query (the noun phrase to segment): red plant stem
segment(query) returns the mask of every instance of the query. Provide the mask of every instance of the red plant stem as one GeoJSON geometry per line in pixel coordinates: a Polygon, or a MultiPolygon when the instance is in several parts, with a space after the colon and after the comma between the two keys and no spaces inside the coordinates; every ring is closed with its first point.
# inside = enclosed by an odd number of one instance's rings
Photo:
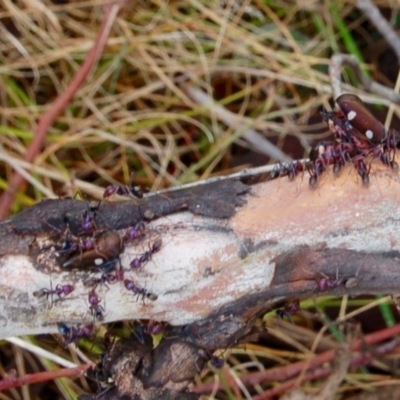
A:
{"type": "MultiPolygon", "coordinates": [[[[296,378],[288,381],[272,389],[268,390],[257,396],[253,396],[252,400],[266,400],[283,393],[289,390],[299,383],[298,379],[296,378]]],[[[331,371],[325,368],[319,368],[307,374],[303,377],[302,382],[320,379],[327,377],[331,371]]]]}
{"type": "MultiPolygon", "coordinates": [[[[285,381],[297,376],[302,372],[304,368],[312,369],[316,368],[325,363],[333,360],[337,351],[333,349],[315,356],[311,361],[305,360],[297,362],[281,367],[272,368],[268,370],[247,374],[243,374],[240,378],[241,382],[246,386],[250,386],[273,381],[285,381]]],[[[356,351],[366,344],[371,345],[393,337],[394,336],[400,334],[400,324],[395,325],[395,326],[376,332],[370,334],[361,339],[357,340],[353,346],[351,351],[356,351]]],[[[215,382],[209,382],[207,383],[198,385],[192,389],[193,392],[200,393],[208,393],[215,388],[215,382]]],[[[218,384],[218,389],[222,389],[222,384],[218,384]]]]}
{"type": "MultiPolygon", "coordinates": [[[[400,339],[396,339],[388,343],[381,345],[370,354],[366,355],[361,354],[353,358],[350,363],[349,368],[353,368],[358,367],[365,365],[369,363],[374,359],[375,359],[377,354],[382,355],[391,352],[400,345],[400,339]]],[[[296,377],[272,389],[266,391],[259,395],[252,398],[252,400],[267,400],[283,393],[297,385],[301,384],[296,377]]],[[[328,377],[332,371],[328,368],[319,368],[307,374],[302,378],[301,382],[304,382],[318,379],[322,379],[328,377]]]]}
{"type": "MultiPolygon", "coordinates": [[[[119,10],[123,4],[123,1],[119,0],[110,9],[106,9],[105,15],[100,30],[93,47],[82,66],[73,79],[66,91],[57,98],[50,109],[40,118],[36,134],[26,152],[25,159],[28,162],[32,162],[43,146],[49,127],[53,124],[56,119],[66,108],[96,64],[102,53],[114,22],[119,10]]],[[[23,176],[17,171],[15,171],[10,181],[8,189],[4,192],[0,198],[0,219],[3,219],[9,215],[17,193],[24,181],[23,176]]]]}
{"type": "Polygon", "coordinates": [[[1,380],[0,381],[0,392],[24,385],[29,384],[44,382],[55,379],[65,377],[78,377],[82,376],[87,369],[92,365],[86,364],[75,368],[66,368],[53,371],[49,371],[31,374],[20,377],[7,377],[1,380]]]}

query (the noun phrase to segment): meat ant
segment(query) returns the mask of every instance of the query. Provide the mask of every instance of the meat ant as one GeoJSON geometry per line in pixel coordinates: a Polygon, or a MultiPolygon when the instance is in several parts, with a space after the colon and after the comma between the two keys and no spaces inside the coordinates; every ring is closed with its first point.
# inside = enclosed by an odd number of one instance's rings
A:
{"type": "Polygon", "coordinates": [[[131,196],[135,197],[139,199],[143,198],[143,192],[140,186],[134,186],[133,183],[133,174],[132,172],[130,179],[130,184],[128,185],[110,185],[106,187],[103,194],[103,198],[106,199],[114,195],[127,196],[131,196]]]}
{"type": "Polygon", "coordinates": [[[387,131],[381,122],[375,118],[365,106],[359,97],[353,94],[346,93],[336,97],[336,110],[330,111],[323,109],[322,116],[334,136],[334,140],[330,142],[321,142],[309,152],[310,162],[305,163],[303,168],[299,161],[289,164],[281,165],[271,173],[271,179],[287,175],[291,180],[300,172],[307,170],[310,175],[309,183],[311,187],[316,187],[320,176],[332,165],[334,174],[338,175],[342,167],[349,162],[353,163],[365,186],[369,184],[369,169],[366,157],[371,156],[378,159],[384,164],[395,170],[399,168],[394,159],[395,151],[399,144],[399,134],[393,130],[387,131]]]}
{"type": "Polygon", "coordinates": [[[133,226],[128,228],[125,233],[123,237],[124,242],[127,243],[135,240],[139,238],[144,235],[145,226],[143,222],[139,222],[133,226]]]}
{"type": "Polygon", "coordinates": [[[47,300],[51,295],[51,299],[55,293],[61,300],[62,296],[66,296],[70,294],[75,288],[73,285],[67,284],[63,285],[59,284],[53,289],[43,288],[37,291],[33,291],[33,296],[38,298],[45,297],[46,297],[47,300]]]}
{"type": "Polygon", "coordinates": [[[100,202],[98,205],[94,206],[88,204],[87,208],[88,209],[83,212],[82,217],[82,229],[85,234],[90,234],[94,233],[97,228],[95,221],[96,213],[99,207],[100,202]]]}
{"type": "Polygon", "coordinates": [[[134,259],[130,262],[130,265],[132,269],[136,269],[140,268],[144,265],[143,264],[147,263],[156,252],[160,251],[162,244],[162,238],[158,238],[152,245],[149,250],[144,253],[139,257],[134,259]]]}
{"type": "Polygon", "coordinates": [[[63,337],[65,345],[72,343],[76,343],[80,339],[86,337],[92,337],[94,330],[94,324],[89,324],[82,327],[69,327],[61,322],[57,324],[59,332],[63,337]]]}
{"type": "Polygon", "coordinates": [[[96,321],[96,319],[102,321],[104,318],[103,312],[106,311],[103,309],[105,308],[100,305],[101,299],[95,291],[95,289],[91,289],[93,290],[88,293],[88,299],[90,306],[90,311],[96,321]]]}
{"type": "Polygon", "coordinates": [[[104,284],[106,285],[115,283],[119,281],[123,281],[124,279],[124,275],[125,271],[121,268],[117,270],[113,273],[108,273],[104,272],[99,278],[90,278],[84,281],[83,284],[87,287],[96,286],[100,284],[104,284]]]}
{"type": "Polygon", "coordinates": [[[158,296],[148,291],[147,290],[136,285],[136,283],[131,280],[127,279],[124,280],[124,285],[127,290],[130,291],[139,296],[142,296],[142,299],[147,298],[152,301],[153,301],[157,300],[158,296]]]}
{"type": "Polygon", "coordinates": [[[292,323],[293,323],[292,315],[293,315],[299,312],[301,308],[300,307],[300,303],[298,299],[294,299],[294,300],[286,302],[285,301],[284,308],[278,309],[275,311],[278,319],[283,319],[287,316],[292,323]]]}
{"type": "Polygon", "coordinates": [[[225,364],[225,360],[224,359],[214,355],[208,350],[207,350],[200,348],[198,351],[199,356],[203,359],[207,361],[210,361],[213,366],[217,369],[221,369],[225,364]]]}

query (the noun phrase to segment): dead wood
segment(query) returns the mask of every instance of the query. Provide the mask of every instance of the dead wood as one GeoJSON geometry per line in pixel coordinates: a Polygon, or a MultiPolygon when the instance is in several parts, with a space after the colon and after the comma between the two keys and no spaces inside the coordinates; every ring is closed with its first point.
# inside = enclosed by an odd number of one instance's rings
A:
{"type": "MultiPolygon", "coordinates": [[[[96,226],[99,231],[117,230],[122,235],[124,229],[142,220],[147,220],[145,239],[125,246],[120,262],[127,271],[133,257],[146,251],[154,240],[162,239],[162,247],[143,268],[125,273],[135,282],[158,296],[157,301],[139,300],[119,282],[112,285],[100,285],[96,288],[105,311],[105,322],[130,319],[147,319],[171,323],[160,345],[153,351],[147,335],[113,344],[108,348],[102,371],[119,383],[107,393],[107,398],[119,398],[128,393],[140,393],[143,398],[197,398],[193,393],[183,393],[190,382],[215,349],[228,347],[247,339],[258,316],[288,300],[316,296],[321,289],[316,282],[323,277],[341,282],[326,292],[352,295],[386,293],[397,293],[399,285],[399,235],[398,231],[400,182],[398,174],[375,162],[372,167],[370,187],[364,187],[352,167],[343,169],[339,178],[325,173],[316,189],[310,189],[306,175],[291,182],[287,178],[265,181],[265,176],[247,171],[240,175],[129,201],[102,202],[96,212],[96,226]],[[133,355],[127,358],[124,347],[128,346],[133,355]],[[117,375],[126,369],[134,373],[117,375]]],[[[0,337],[38,333],[55,333],[59,322],[69,325],[91,323],[94,317],[89,313],[88,288],[81,283],[90,276],[102,274],[90,270],[64,268],[56,250],[65,238],[67,227],[72,234],[79,235],[82,230],[82,216],[88,206],[86,202],[69,199],[45,201],[0,224],[1,284],[0,337]],[[75,291],[61,300],[48,301],[34,297],[33,292],[49,286],[68,283],[75,286],[75,291]]]]}

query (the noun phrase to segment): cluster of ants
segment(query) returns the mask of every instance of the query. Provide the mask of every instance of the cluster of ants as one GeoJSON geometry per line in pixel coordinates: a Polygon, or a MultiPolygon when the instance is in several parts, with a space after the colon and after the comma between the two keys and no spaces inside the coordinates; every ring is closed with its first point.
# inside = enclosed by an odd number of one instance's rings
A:
{"type": "MultiPolygon", "coordinates": [[[[125,277],[125,271],[122,267],[119,258],[124,251],[126,244],[134,242],[144,238],[146,229],[145,223],[141,221],[126,229],[123,235],[112,229],[98,232],[95,220],[99,205],[95,206],[88,205],[87,209],[82,213],[81,232],[78,236],[73,235],[67,230],[62,244],[55,249],[54,253],[58,259],[62,268],[76,268],[101,273],[100,276],[90,277],[83,282],[84,286],[92,288],[88,293],[89,311],[95,321],[103,321],[105,309],[101,304],[101,299],[96,290],[96,286],[113,284],[119,282],[123,283],[124,288],[143,300],[147,299],[151,301],[157,300],[157,295],[140,286],[132,280],[125,277]]],[[[76,342],[81,338],[93,336],[95,327],[94,323],[78,327],[69,327],[63,323],[59,323],[58,328],[64,339],[65,344],[76,342]]],[[[43,288],[32,293],[35,297],[48,299],[56,296],[60,299],[72,293],[76,287],[70,284],[60,284],[53,288],[43,288]]],[[[158,238],[152,243],[147,251],[131,260],[130,267],[134,271],[145,265],[162,246],[162,239],[158,238]]],[[[132,195],[140,198],[144,194],[136,187],[111,185],[106,188],[103,195],[105,199],[115,194],[124,195],[132,195]]]]}
{"type": "Polygon", "coordinates": [[[334,174],[338,175],[345,163],[352,163],[360,176],[364,185],[368,185],[371,160],[368,166],[368,159],[378,158],[381,162],[394,170],[398,170],[398,164],[394,161],[395,151],[400,141],[400,134],[394,130],[387,131],[383,125],[369,112],[359,97],[353,94],[341,94],[335,101],[338,109],[331,111],[323,110],[322,115],[330,130],[333,134],[333,141],[322,141],[310,151],[309,160],[305,162],[299,161],[280,165],[271,172],[271,179],[287,176],[292,180],[299,174],[306,171],[310,174],[309,183],[311,187],[316,187],[320,176],[332,165],[334,174]]]}

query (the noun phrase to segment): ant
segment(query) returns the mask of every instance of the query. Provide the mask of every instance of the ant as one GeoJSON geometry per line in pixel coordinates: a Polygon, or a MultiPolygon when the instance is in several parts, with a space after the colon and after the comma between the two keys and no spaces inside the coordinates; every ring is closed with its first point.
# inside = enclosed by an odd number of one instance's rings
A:
{"type": "Polygon", "coordinates": [[[55,289],[51,289],[43,288],[37,291],[33,292],[33,296],[39,298],[46,296],[46,300],[47,299],[51,296],[52,297],[55,293],[61,300],[62,296],[66,296],[68,295],[75,289],[73,285],[68,284],[62,285],[58,284],[55,289]]]}
{"type": "Polygon", "coordinates": [[[103,195],[103,198],[106,199],[116,194],[122,196],[129,196],[131,195],[137,198],[141,199],[143,196],[143,192],[139,186],[130,187],[128,186],[114,185],[110,185],[105,188],[103,195]]]}
{"type": "Polygon", "coordinates": [[[101,299],[95,291],[95,289],[91,290],[88,295],[88,300],[90,304],[90,311],[94,318],[100,321],[102,321],[104,318],[103,312],[106,311],[103,309],[105,308],[100,305],[101,299]]]}
{"type": "Polygon", "coordinates": [[[69,327],[63,323],[58,323],[58,329],[60,333],[63,337],[65,345],[69,345],[71,343],[75,343],[80,339],[84,337],[91,337],[93,333],[94,329],[94,324],[89,324],[82,327],[69,327]]]}
{"type": "Polygon", "coordinates": [[[84,233],[89,234],[94,233],[97,228],[97,227],[94,220],[95,220],[96,213],[97,209],[98,211],[99,205],[94,206],[90,205],[88,205],[86,210],[83,212],[82,219],[82,229],[84,233]]]}
{"type": "Polygon", "coordinates": [[[133,183],[133,174],[132,172],[130,179],[130,184],[128,185],[110,185],[106,187],[103,194],[103,198],[106,199],[116,194],[122,196],[133,196],[140,199],[143,198],[143,192],[140,186],[134,186],[133,183]]]}
{"type": "Polygon", "coordinates": [[[151,259],[152,255],[160,250],[162,245],[162,239],[160,238],[154,242],[149,250],[144,253],[138,258],[133,259],[130,263],[130,265],[132,269],[136,269],[140,268],[151,259]]]}
{"type": "Polygon", "coordinates": [[[110,284],[114,283],[118,281],[123,281],[124,279],[124,271],[123,269],[119,269],[114,272],[114,274],[110,273],[104,273],[98,278],[90,278],[83,282],[84,286],[89,287],[93,286],[97,286],[99,284],[110,284]]]}
{"type": "Polygon", "coordinates": [[[293,324],[293,320],[291,316],[299,312],[301,308],[300,309],[300,304],[298,299],[295,299],[294,301],[288,302],[285,303],[284,308],[276,310],[276,314],[278,319],[283,319],[287,316],[293,324]]]}
{"type": "Polygon", "coordinates": [[[155,335],[159,334],[163,332],[165,328],[165,325],[161,323],[157,324],[154,324],[150,321],[147,323],[141,321],[137,321],[138,325],[133,327],[132,331],[132,335],[141,343],[144,344],[148,341],[151,340],[151,335],[155,335]]]}
{"type": "Polygon", "coordinates": [[[139,238],[144,235],[145,226],[143,222],[139,222],[133,226],[129,228],[128,228],[123,237],[123,239],[125,243],[133,241],[139,238]]]}
{"type": "Polygon", "coordinates": [[[73,240],[69,238],[66,239],[63,243],[61,248],[62,249],[57,251],[58,254],[66,254],[71,253],[82,252],[92,250],[96,247],[95,246],[96,242],[94,238],[90,237],[86,237],[88,238],[77,238],[73,240]]]}
{"type": "Polygon", "coordinates": [[[209,351],[201,348],[197,350],[200,357],[207,361],[210,361],[213,366],[217,369],[221,369],[224,365],[225,364],[225,360],[217,356],[214,355],[209,351]]]}
{"type": "Polygon", "coordinates": [[[324,275],[324,276],[316,280],[316,285],[315,290],[319,292],[323,292],[342,286],[349,288],[356,286],[358,284],[358,280],[354,277],[340,277],[336,276],[336,279],[332,279],[324,275]]]}
{"type": "Polygon", "coordinates": [[[331,279],[327,277],[323,277],[316,280],[317,287],[316,285],[316,290],[322,292],[339,287],[346,284],[346,280],[347,281],[344,277],[335,279],[331,279]]]}
{"type": "Polygon", "coordinates": [[[362,155],[358,155],[353,158],[353,161],[358,173],[362,179],[364,186],[368,186],[370,181],[369,178],[369,172],[370,168],[367,169],[367,166],[365,162],[365,157],[362,155]]]}
{"type": "MultiPolygon", "coordinates": [[[[369,174],[370,167],[366,162],[368,155],[377,158],[384,164],[395,170],[399,168],[394,159],[395,152],[399,142],[399,134],[393,130],[387,132],[382,123],[371,114],[359,97],[353,94],[345,93],[336,98],[336,109],[332,111],[323,110],[321,114],[334,136],[334,140],[330,142],[320,142],[309,154],[310,162],[305,165],[310,175],[309,183],[311,187],[316,187],[320,176],[326,171],[329,165],[333,165],[333,171],[335,175],[339,174],[342,167],[348,162],[352,162],[362,180],[364,186],[368,186],[370,181],[369,174]]],[[[293,163],[281,167],[278,171],[274,170],[270,176],[274,177],[288,175],[290,179],[299,172],[297,164],[293,163]]]]}
{"type": "Polygon", "coordinates": [[[143,301],[145,297],[152,301],[153,301],[157,300],[158,296],[157,295],[150,292],[143,288],[138,287],[132,280],[124,279],[124,284],[125,288],[129,291],[131,291],[141,297],[142,295],[143,301]]]}

